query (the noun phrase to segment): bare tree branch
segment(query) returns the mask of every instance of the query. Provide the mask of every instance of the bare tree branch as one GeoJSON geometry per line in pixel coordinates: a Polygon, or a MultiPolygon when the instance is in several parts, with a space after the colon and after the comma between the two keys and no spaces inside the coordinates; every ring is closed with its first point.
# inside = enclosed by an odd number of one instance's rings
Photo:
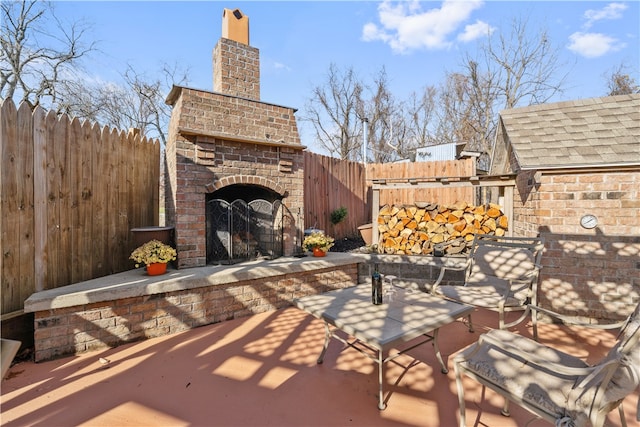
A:
{"type": "Polygon", "coordinates": [[[562,73],[563,65],[559,61],[559,49],[553,46],[545,29],[540,29],[533,33],[529,31],[527,19],[514,18],[508,31],[495,34],[488,34],[488,40],[480,47],[478,59],[466,54],[463,60],[463,71],[460,76],[449,75],[450,80],[444,90],[448,92],[442,100],[442,107],[440,115],[441,125],[438,133],[443,139],[447,135],[455,141],[467,143],[467,149],[486,153],[482,160],[486,169],[492,155],[499,110],[523,106],[544,103],[562,92],[568,73],[562,73]]]}
{"type": "Polygon", "coordinates": [[[354,160],[358,158],[358,150],[361,146],[362,114],[360,109],[362,104],[361,98],[363,86],[351,67],[342,73],[335,64],[330,64],[326,82],[321,86],[317,86],[313,89],[311,98],[307,102],[305,110],[307,115],[303,120],[311,122],[314,128],[316,141],[332,155],[344,159],[354,160]]]}
{"type": "Polygon", "coordinates": [[[0,3],[1,24],[0,29],[0,98],[20,98],[17,102],[27,101],[34,106],[44,104],[48,106],[53,105],[58,101],[56,89],[59,83],[65,79],[64,75],[66,71],[77,65],[78,60],[94,49],[94,42],[86,46],[83,41],[87,27],[75,22],[68,28],[56,19],[51,3],[34,0],[24,1],[4,1],[0,3]],[[57,33],[41,31],[38,23],[50,18],[56,22],[57,33]]]}
{"type": "Polygon", "coordinates": [[[640,86],[628,71],[629,67],[625,64],[621,62],[615,69],[604,75],[607,83],[608,91],[608,96],[613,96],[618,95],[640,93],[640,86]]]}
{"type": "Polygon", "coordinates": [[[559,49],[552,45],[545,28],[539,29],[536,33],[530,34],[528,26],[528,20],[524,18],[513,18],[509,33],[497,33],[496,38],[490,37],[481,50],[484,57],[482,61],[477,61],[480,72],[491,76],[492,83],[502,104],[500,109],[544,103],[556,95],[563,92],[563,86],[569,73],[560,74],[562,65],[559,61],[559,49]]]}
{"type": "Polygon", "coordinates": [[[389,89],[389,83],[386,71],[383,67],[374,78],[374,87],[371,98],[367,103],[366,112],[369,123],[369,129],[368,140],[374,162],[379,163],[383,163],[398,159],[398,146],[394,144],[394,134],[399,135],[404,134],[404,123],[398,120],[395,115],[397,111],[396,102],[389,89]]]}
{"type": "Polygon", "coordinates": [[[187,71],[181,71],[177,65],[171,66],[163,64],[160,78],[151,79],[137,72],[130,65],[123,75],[123,84],[105,83],[92,84],[85,80],[79,79],[73,82],[66,82],[60,88],[60,97],[64,102],[59,103],[58,111],[106,124],[122,129],[136,128],[140,130],[142,134],[150,138],[158,138],[164,146],[166,142],[165,130],[171,116],[171,108],[164,101],[169,90],[174,84],[181,85],[187,83],[187,71]]]}

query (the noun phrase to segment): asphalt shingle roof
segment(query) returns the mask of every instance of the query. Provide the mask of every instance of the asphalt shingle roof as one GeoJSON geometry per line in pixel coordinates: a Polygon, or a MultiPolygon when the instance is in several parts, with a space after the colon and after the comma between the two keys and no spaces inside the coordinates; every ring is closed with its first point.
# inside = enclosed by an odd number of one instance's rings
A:
{"type": "Polygon", "coordinates": [[[505,110],[499,113],[521,169],[538,169],[564,167],[617,166],[640,165],[640,94],[633,94],[598,98],[594,98],[517,108],[505,110]]]}

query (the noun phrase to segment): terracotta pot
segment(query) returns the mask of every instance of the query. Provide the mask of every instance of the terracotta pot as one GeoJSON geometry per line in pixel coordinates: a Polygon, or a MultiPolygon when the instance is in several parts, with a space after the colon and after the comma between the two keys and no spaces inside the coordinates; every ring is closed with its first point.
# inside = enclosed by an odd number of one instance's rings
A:
{"type": "Polygon", "coordinates": [[[166,272],[167,264],[165,263],[152,263],[154,264],[147,265],[146,269],[149,276],[153,276],[165,274],[166,272]]]}
{"type": "Polygon", "coordinates": [[[313,256],[318,257],[322,257],[326,256],[326,251],[324,251],[318,248],[313,248],[313,256]]]}
{"type": "Polygon", "coordinates": [[[372,223],[370,223],[358,227],[358,229],[364,242],[368,246],[372,244],[372,223]]]}

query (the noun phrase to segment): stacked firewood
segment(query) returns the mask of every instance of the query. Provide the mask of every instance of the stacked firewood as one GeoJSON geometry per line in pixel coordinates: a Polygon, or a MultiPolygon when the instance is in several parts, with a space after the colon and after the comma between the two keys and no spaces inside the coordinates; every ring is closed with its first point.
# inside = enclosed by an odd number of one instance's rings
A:
{"type": "Polygon", "coordinates": [[[425,203],[418,203],[414,205],[385,205],[380,208],[378,219],[378,252],[387,254],[428,255],[455,254],[465,252],[476,234],[486,234],[504,236],[508,226],[508,219],[502,211],[499,205],[493,204],[475,206],[469,205],[465,202],[457,202],[449,206],[425,203]]]}

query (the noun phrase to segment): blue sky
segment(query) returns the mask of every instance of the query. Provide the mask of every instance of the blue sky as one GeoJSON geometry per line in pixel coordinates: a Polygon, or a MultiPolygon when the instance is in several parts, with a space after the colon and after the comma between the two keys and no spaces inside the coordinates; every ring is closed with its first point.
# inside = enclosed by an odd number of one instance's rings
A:
{"type": "MultiPolygon", "coordinates": [[[[640,82],[640,1],[410,1],[388,2],[348,1],[139,1],[100,2],[88,1],[55,2],[56,15],[63,21],[83,20],[92,26],[86,38],[97,41],[100,52],[84,65],[89,76],[105,80],[116,80],[129,64],[141,74],[157,76],[161,62],[178,63],[190,69],[190,87],[212,91],[212,50],[221,36],[223,8],[239,9],[249,18],[250,45],[260,49],[261,71],[261,100],[299,109],[300,116],[313,87],[324,83],[329,64],[334,63],[341,69],[352,67],[362,79],[370,82],[383,65],[387,69],[391,91],[401,99],[425,86],[442,84],[446,72],[458,70],[464,52],[473,54],[489,30],[509,29],[512,18],[527,16],[532,29],[544,27],[549,30],[550,41],[560,48],[560,61],[569,75],[565,93],[553,101],[605,96],[607,89],[604,76],[624,62],[636,80],[640,82]]],[[[299,123],[303,143],[316,152],[303,123],[299,123]]]]}

